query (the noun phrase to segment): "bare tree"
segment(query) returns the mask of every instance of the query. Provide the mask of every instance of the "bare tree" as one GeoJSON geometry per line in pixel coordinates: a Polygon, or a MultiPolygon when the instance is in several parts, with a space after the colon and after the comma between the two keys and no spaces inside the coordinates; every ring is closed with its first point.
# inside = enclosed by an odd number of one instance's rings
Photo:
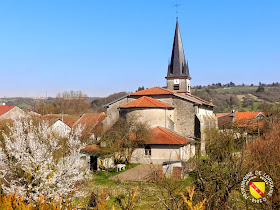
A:
{"type": "Polygon", "coordinates": [[[147,124],[142,122],[139,122],[136,117],[133,117],[128,120],[121,118],[114,124],[112,128],[102,135],[101,140],[102,144],[107,145],[104,147],[102,147],[101,152],[104,154],[110,154],[114,156],[116,162],[123,162],[130,163],[131,157],[134,150],[141,144],[145,144],[149,140],[150,136],[149,130],[147,124]]]}
{"type": "Polygon", "coordinates": [[[80,91],[69,91],[71,92],[65,91],[65,92],[57,94],[56,103],[57,108],[60,110],[60,113],[75,114],[77,114],[82,113],[87,111],[89,107],[89,103],[87,101],[88,96],[80,91]]]}

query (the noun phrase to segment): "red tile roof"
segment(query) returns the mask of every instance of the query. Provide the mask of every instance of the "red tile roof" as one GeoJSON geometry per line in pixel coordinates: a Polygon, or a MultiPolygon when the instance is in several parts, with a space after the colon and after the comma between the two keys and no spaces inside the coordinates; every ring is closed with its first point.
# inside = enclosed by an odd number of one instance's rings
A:
{"type": "Polygon", "coordinates": [[[235,126],[240,127],[244,127],[253,128],[262,127],[263,125],[263,123],[261,119],[260,120],[256,118],[259,114],[263,115],[263,112],[236,112],[235,115],[234,122],[235,126]]]}
{"type": "Polygon", "coordinates": [[[144,97],[139,98],[128,103],[120,106],[120,108],[135,108],[140,107],[138,108],[149,107],[168,108],[174,108],[174,107],[158,100],[154,99],[150,97],[142,96],[144,97]]]}
{"type": "Polygon", "coordinates": [[[42,119],[45,119],[46,120],[51,124],[55,123],[58,119],[59,120],[63,122],[70,127],[72,127],[79,118],[79,116],[64,114],[66,115],[58,114],[48,114],[43,116],[42,115],[42,119]]]}
{"type": "Polygon", "coordinates": [[[220,113],[216,114],[218,121],[219,128],[230,127],[232,126],[242,128],[247,128],[253,130],[257,128],[263,127],[264,123],[262,119],[255,118],[260,114],[262,115],[265,113],[261,112],[238,112],[237,111],[234,113],[220,113]],[[232,125],[232,121],[233,119],[233,123],[232,125]]]}
{"type": "Polygon", "coordinates": [[[102,112],[103,113],[87,113],[83,114],[81,118],[73,125],[74,128],[80,124],[85,127],[84,130],[84,132],[92,132],[94,128],[98,127],[98,133],[100,128],[101,129],[103,128],[99,126],[101,125],[101,123],[104,119],[106,115],[102,112]]]}
{"type": "Polygon", "coordinates": [[[82,150],[81,148],[81,152],[92,153],[98,152],[100,149],[101,148],[97,145],[95,144],[91,145],[86,145],[82,150]]]}
{"type": "Polygon", "coordinates": [[[14,105],[6,105],[4,106],[0,106],[0,116],[4,114],[9,111],[15,107],[17,106],[14,105]]]}
{"type": "Polygon", "coordinates": [[[74,116],[64,116],[63,118],[63,122],[69,126],[70,127],[72,127],[79,118],[80,117],[74,116]]]}
{"type": "Polygon", "coordinates": [[[161,127],[158,126],[150,130],[151,134],[150,139],[148,142],[145,143],[149,144],[160,144],[177,145],[181,145],[190,142],[190,139],[184,137],[168,129],[161,127]]]}
{"type": "Polygon", "coordinates": [[[151,88],[140,91],[130,94],[131,95],[172,95],[176,92],[163,88],[159,87],[154,87],[152,88],[151,88]]]}
{"type": "Polygon", "coordinates": [[[210,104],[207,102],[194,96],[182,94],[183,93],[178,93],[174,91],[169,90],[164,88],[158,87],[155,87],[151,88],[140,91],[131,94],[129,95],[136,96],[141,96],[158,95],[174,95],[178,97],[186,99],[195,103],[203,104],[208,106],[212,106],[214,105],[210,104]]]}
{"type": "Polygon", "coordinates": [[[236,120],[249,120],[254,119],[257,115],[261,113],[262,114],[264,113],[260,112],[236,112],[235,115],[236,120]]]}

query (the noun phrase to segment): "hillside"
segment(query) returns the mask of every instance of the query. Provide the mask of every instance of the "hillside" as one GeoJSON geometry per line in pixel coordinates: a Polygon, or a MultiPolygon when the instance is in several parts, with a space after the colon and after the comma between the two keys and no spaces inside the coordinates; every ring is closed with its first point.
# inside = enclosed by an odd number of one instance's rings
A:
{"type": "MultiPolygon", "coordinates": [[[[276,104],[280,107],[280,85],[276,83],[265,85],[257,86],[249,85],[239,85],[230,87],[230,84],[225,85],[221,85],[219,83],[206,86],[198,86],[192,87],[192,94],[201,98],[208,101],[212,101],[215,106],[214,111],[217,113],[224,112],[228,112],[233,109],[241,111],[258,111],[262,110],[265,103],[271,103],[276,104]]],[[[43,104],[56,104],[56,98],[30,98],[18,97],[16,98],[0,98],[0,104],[4,103],[7,105],[16,105],[24,110],[36,110],[36,108],[43,104]]],[[[87,101],[90,105],[91,110],[96,112],[106,111],[103,106],[107,103],[115,100],[130,93],[126,92],[117,92],[119,93],[114,93],[106,97],[99,98],[97,97],[88,97],[87,101]]]]}
{"type": "Polygon", "coordinates": [[[223,87],[207,86],[203,87],[199,87],[193,88],[192,94],[197,96],[203,99],[208,101],[212,101],[215,106],[215,113],[222,112],[228,112],[233,109],[241,111],[258,111],[262,110],[262,106],[266,103],[274,103],[280,105],[280,87],[278,86],[264,87],[260,90],[258,86],[245,86],[223,87]]]}

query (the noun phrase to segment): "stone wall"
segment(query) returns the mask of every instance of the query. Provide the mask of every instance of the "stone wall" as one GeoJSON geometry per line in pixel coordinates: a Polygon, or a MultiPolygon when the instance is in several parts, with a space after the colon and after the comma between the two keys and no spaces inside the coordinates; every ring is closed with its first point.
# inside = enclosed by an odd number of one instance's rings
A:
{"type": "Polygon", "coordinates": [[[173,78],[171,79],[167,79],[167,89],[177,92],[190,92],[190,80],[188,79],[179,79],[179,90],[174,90],[174,81],[175,77],[173,80],[173,78]]]}
{"type": "Polygon", "coordinates": [[[201,144],[200,148],[201,152],[201,155],[206,155],[206,149],[205,151],[206,141],[206,133],[207,129],[212,128],[218,128],[218,122],[216,116],[213,111],[213,109],[212,107],[200,106],[197,109],[197,114],[196,114],[200,122],[201,134],[201,144]]]}
{"type": "Polygon", "coordinates": [[[193,137],[194,135],[194,126],[195,114],[195,110],[193,104],[193,103],[186,101],[186,100],[175,97],[173,99],[175,107],[176,107],[175,112],[174,120],[175,124],[174,130],[184,136],[188,136],[193,137]]]}
{"type": "Polygon", "coordinates": [[[125,104],[135,99],[128,97],[126,97],[110,105],[109,106],[107,109],[107,114],[106,118],[102,122],[104,130],[106,130],[112,126],[118,120],[120,116],[119,115],[119,108],[120,106],[125,104]]]}
{"type": "Polygon", "coordinates": [[[143,123],[147,123],[148,127],[160,126],[165,127],[171,129],[174,127],[174,112],[173,108],[172,110],[161,108],[138,108],[130,109],[132,108],[128,109],[123,109],[122,108],[120,116],[129,119],[135,119],[143,123]]]}

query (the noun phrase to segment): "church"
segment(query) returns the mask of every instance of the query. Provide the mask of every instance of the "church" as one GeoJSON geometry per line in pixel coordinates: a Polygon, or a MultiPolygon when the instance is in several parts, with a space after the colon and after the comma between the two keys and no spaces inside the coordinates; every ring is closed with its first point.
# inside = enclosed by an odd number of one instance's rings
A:
{"type": "Polygon", "coordinates": [[[120,117],[127,119],[133,116],[137,116],[137,120],[145,123],[149,126],[151,133],[151,140],[147,144],[135,149],[132,155],[131,163],[152,163],[159,164],[168,161],[186,161],[197,153],[205,154],[205,139],[204,130],[208,125],[216,126],[217,119],[213,111],[214,105],[191,94],[191,80],[188,62],[186,61],[177,18],[172,52],[170,61],[168,65],[168,69],[166,78],[167,88],[158,87],[154,87],[133,93],[120,98],[105,105],[107,109],[107,116],[103,122],[104,129],[111,127],[120,117]]]}

